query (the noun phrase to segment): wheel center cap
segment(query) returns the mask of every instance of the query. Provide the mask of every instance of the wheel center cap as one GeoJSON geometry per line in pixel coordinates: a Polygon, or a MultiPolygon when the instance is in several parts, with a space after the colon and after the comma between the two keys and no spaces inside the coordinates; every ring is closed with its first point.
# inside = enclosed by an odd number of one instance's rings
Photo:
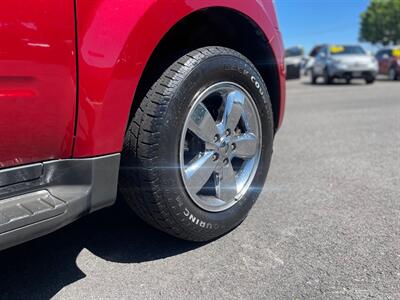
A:
{"type": "Polygon", "coordinates": [[[219,149],[221,153],[221,154],[225,155],[228,154],[229,148],[229,144],[225,141],[223,141],[220,146],[219,149]]]}

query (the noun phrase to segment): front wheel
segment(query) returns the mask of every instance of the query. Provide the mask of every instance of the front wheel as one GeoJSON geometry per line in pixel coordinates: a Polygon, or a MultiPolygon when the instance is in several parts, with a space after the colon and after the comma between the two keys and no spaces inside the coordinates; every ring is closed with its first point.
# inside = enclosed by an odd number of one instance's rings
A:
{"type": "Polygon", "coordinates": [[[315,74],[313,69],[311,69],[310,74],[311,84],[316,84],[317,82],[317,78],[318,78],[315,74]]]}
{"type": "Polygon", "coordinates": [[[366,84],[373,84],[375,81],[375,77],[372,76],[370,77],[365,78],[365,80],[366,84]]]}
{"type": "Polygon", "coordinates": [[[197,241],[208,241],[228,232],[242,222],[257,199],[266,178],[272,154],[273,130],[273,121],[271,104],[265,84],[257,70],[249,60],[234,50],[220,47],[207,47],[190,52],[171,65],[149,91],[136,112],[127,132],[122,158],[120,189],[128,203],[141,218],[155,227],[169,234],[183,239],[197,241]]]}
{"type": "Polygon", "coordinates": [[[333,79],[329,74],[328,69],[325,69],[324,72],[324,83],[327,84],[331,84],[333,83],[333,79]]]}

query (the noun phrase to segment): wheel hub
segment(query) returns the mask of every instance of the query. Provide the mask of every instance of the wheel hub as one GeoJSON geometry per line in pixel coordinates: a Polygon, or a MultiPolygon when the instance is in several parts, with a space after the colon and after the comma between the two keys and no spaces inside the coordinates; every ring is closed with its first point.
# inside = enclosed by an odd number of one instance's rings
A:
{"type": "Polygon", "coordinates": [[[229,154],[230,146],[230,142],[226,139],[224,139],[219,146],[218,145],[217,152],[222,156],[220,157],[225,157],[229,154]]]}

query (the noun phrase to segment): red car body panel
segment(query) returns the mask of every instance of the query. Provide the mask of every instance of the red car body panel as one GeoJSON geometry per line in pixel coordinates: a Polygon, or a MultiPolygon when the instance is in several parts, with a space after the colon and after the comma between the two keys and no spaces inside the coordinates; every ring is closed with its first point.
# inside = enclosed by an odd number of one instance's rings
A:
{"type": "Polygon", "coordinates": [[[137,84],[149,58],[163,36],[181,19],[198,10],[209,7],[224,7],[236,10],[246,15],[260,27],[269,41],[276,56],[280,68],[281,96],[279,125],[283,117],[285,93],[285,86],[283,60],[283,49],[272,0],[254,1],[232,0],[135,0],[103,0],[83,1],[77,0],[79,65],[79,102],[77,131],[73,157],[87,157],[117,152],[121,151],[129,114],[137,84]]]}
{"type": "Polygon", "coordinates": [[[280,80],[280,113],[278,124],[282,123],[285,101],[285,75],[283,47],[272,0],[119,0],[40,0],[1,0],[0,8],[0,168],[53,159],[97,156],[121,151],[129,115],[136,88],[149,58],[164,35],[178,22],[193,12],[209,7],[225,7],[239,12],[254,21],[264,33],[271,46],[278,64],[280,80]]]}
{"type": "Polygon", "coordinates": [[[70,0],[2,0],[0,4],[0,168],[56,158],[66,158],[72,156],[72,151],[76,102],[76,73],[74,3],[70,0]]]}

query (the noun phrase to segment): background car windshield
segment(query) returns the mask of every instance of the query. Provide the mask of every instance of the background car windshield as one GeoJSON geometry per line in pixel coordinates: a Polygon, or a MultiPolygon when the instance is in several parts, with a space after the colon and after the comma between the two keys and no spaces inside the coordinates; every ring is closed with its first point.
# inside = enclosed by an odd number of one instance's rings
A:
{"type": "Polygon", "coordinates": [[[294,47],[287,49],[285,52],[285,57],[289,57],[302,56],[303,54],[303,49],[298,47],[294,47]]]}
{"type": "Polygon", "coordinates": [[[353,55],[366,54],[366,52],[359,46],[332,46],[330,49],[331,56],[332,55],[353,55]]]}

